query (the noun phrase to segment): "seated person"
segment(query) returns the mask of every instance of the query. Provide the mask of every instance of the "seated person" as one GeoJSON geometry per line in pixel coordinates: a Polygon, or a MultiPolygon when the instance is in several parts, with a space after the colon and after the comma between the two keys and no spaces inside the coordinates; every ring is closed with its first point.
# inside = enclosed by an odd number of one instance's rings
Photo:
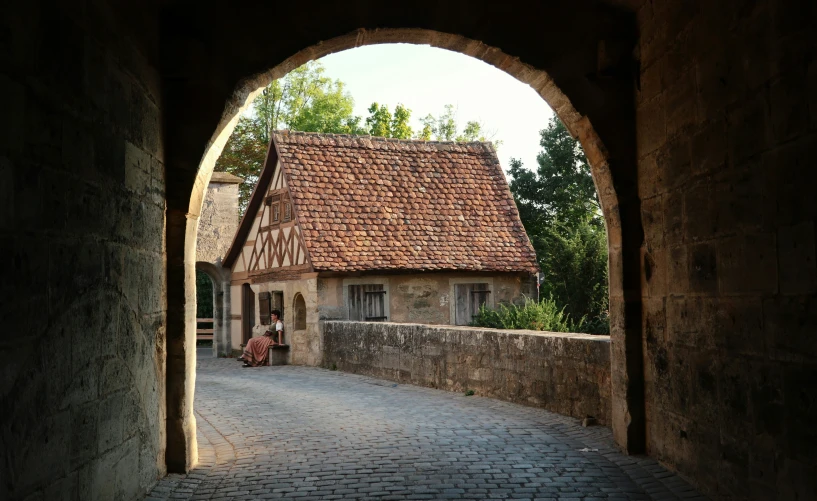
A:
{"type": "Polygon", "coordinates": [[[283,324],[280,318],[280,310],[273,310],[271,313],[271,322],[267,330],[262,336],[251,338],[246,345],[242,356],[238,360],[244,362],[243,367],[256,367],[265,365],[267,360],[269,347],[282,344],[283,324]],[[272,338],[277,336],[277,342],[272,338]]]}

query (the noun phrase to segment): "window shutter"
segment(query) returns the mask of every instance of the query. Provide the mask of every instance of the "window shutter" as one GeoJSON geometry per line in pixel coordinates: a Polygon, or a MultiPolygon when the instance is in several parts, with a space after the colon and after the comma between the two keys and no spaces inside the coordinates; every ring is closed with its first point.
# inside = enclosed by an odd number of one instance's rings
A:
{"type": "Polygon", "coordinates": [[[284,202],[284,217],[283,221],[286,222],[290,221],[292,216],[291,212],[291,204],[289,199],[287,197],[284,202]]]}
{"type": "Polygon", "coordinates": [[[348,290],[347,307],[349,316],[349,320],[366,321],[383,321],[388,320],[385,311],[385,300],[386,292],[383,284],[370,284],[366,285],[352,285],[348,286],[348,290]]]}
{"type": "Polygon", "coordinates": [[[262,325],[270,325],[270,292],[261,292],[259,295],[259,303],[260,321],[262,325]]]}
{"type": "Polygon", "coordinates": [[[488,302],[489,286],[487,283],[474,283],[470,284],[455,284],[455,317],[454,321],[455,325],[468,325],[478,313],[480,307],[488,302]]]}
{"type": "Polygon", "coordinates": [[[487,283],[482,283],[480,284],[473,284],[471,292],[471,307],[469,323],[472,319],[478,315],[481,306],[487,303],[489,291],[487,283]]]}
{"type": "Polygon", "coordinates": [[[349,320],[354,320],[359,321],[363,319],[361,300],[362,292],[362,285],[350,285],[348,288],[348,293],[347,304],[349,320]]]}
{"type": "Polygon", "coordinates": [[[284,308],[283,291],[276,291],[271,293],[271,308],[270,312],[273,310],[278,310],[280,313],[280,319],[283,320],[284,318],[284,308]]]}
{"type": "Polygon", "coordinates": [[[470,291],[469,284],[455,284],[455,296],[456,300],[455,307],[455,325],[467,325],[470,321],[470,314],[468,310],[470,291]]]}
{"type": "Polygon", "coordinates": [[[364,320],[369,321],[383,321],[387,320],[385,312],[385,298],[386,292],[382,284],[363,285],[364,305],[365,310],[364,320]]]}
{"type": "Polygon", "coordinates": [[[275,223],[279,222],[280,218],[280,202],[281,198],[280,195],[276,195],[271,198],[272,222],[275,223]]]}

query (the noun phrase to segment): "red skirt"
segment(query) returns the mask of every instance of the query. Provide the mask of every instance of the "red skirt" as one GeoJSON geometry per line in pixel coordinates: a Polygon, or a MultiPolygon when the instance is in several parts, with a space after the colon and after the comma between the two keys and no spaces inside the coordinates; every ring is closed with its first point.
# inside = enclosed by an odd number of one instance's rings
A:
{"type": "Polygon", "coordinates": [[[243,355],[246,363],[254,367],[265,365],[267,360],[269,347],[274,343],[271,336],[262,335],[262,336],[251,338],[245,347],[243,355]]]}

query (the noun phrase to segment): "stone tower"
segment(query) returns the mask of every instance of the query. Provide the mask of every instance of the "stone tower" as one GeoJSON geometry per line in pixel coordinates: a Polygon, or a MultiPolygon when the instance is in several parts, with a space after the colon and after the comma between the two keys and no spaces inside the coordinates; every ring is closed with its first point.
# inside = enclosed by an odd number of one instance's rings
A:
{"type": "Polygon", "coordinates": [[[239,220],[239,185],[243,182],[241,178],[225,172],[214,172],[209,183],[203,204],[198,230],[196,262],[220,263],[230,246],[238,228],[239,220]]]}

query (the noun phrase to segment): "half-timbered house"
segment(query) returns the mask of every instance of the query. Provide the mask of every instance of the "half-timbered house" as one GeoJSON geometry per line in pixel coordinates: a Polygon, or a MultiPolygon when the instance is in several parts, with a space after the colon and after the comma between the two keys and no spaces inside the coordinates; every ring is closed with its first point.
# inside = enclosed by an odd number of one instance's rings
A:
{"type": "Polygon", "coordinates": [[[447,143],[283,131],[274,133],[260,178],[224,263],[232,271],[231,336],[234,350],[265,330],[271,309],[281,309],[292,363],[320,363],[321,320],[338,319],[468,325],[481,305],[515,301],[530,290],[532,274],[537,271],[535,253],[527,237],[492,144],[486,143],[447,143]]]}

